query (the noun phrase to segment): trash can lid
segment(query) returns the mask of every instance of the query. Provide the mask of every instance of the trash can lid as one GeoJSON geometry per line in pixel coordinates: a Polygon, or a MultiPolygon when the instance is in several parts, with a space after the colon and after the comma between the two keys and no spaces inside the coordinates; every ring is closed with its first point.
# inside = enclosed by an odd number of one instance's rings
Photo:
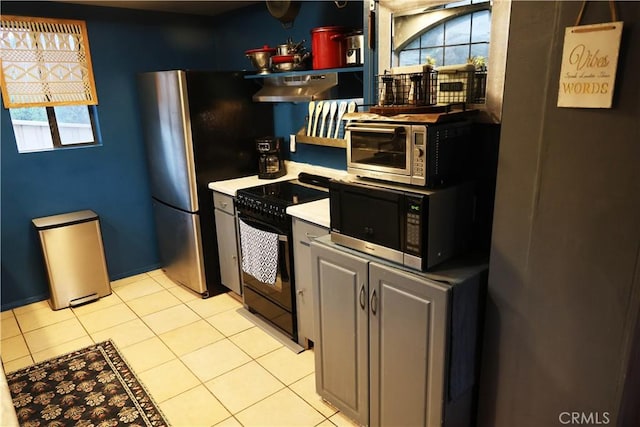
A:
{"type": "Polygon", "coordinates": [[[86,222],[98,219],[98,215],[94,212],[90,210],[80,211],[44,217],[36,218],[31,221],[37,229],[45,229],[52,228],[79,223],[86,222]]]}

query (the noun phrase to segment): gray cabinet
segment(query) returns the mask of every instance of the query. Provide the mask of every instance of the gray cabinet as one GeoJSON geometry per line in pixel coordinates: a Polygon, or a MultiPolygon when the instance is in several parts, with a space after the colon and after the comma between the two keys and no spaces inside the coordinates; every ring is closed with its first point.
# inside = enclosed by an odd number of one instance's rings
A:
{"type": "Polygon", "coordinates": [[[369,352],[368,315],[368,261],[327,247],[312,243],[311,248],[312,272],[315,294],[315,359],[316,389],[319,395],[334,405],[346,415],[362,425],[368,424],[369,414],[369,369],[368,356],[369,352]]]}
{"type": "Polygon", "coordinates": [[[218,192],[214,192],[214,204],[215,208],[214,212],[215,218],[218,250],[219,254],[221,281],[224,286],[240,295],[242,293],[240,272],[238,244],[235,211],[232,197],[218,192]]]}
{"type": "Polygon", "coordinates": [[[293,218],[294,257],[295,273],[296,295],[298,330],[298,343],[304,347],[309,347],[309,341],[315,341],[314,326],[314,295],[311,276],[311,265],[310,242],[315,238],[329,234],[328,229],[297,218],[293,218]]]}
{"type": "Polygon", "coordinates": [[[436,426],[442,424],[446,343],[448,297],[449,287],[387,266],[369,263],[369,290],[370,298],[369,321],[370,343],[369,347],[370,367],[370,426],[436,426]]]}
{"type": "Polygon", "coordinates": [[[316,339],[315,343],[316,373],[316,387],[318,394],[361,425],[382,426],[439,426],[468,425],[473,415],[474,386],[476,379],[477,338],[476,334],[479,317],[479,289],[484,280],[478,271],[486,272],[486,267],[469,274],[470,269],[457,279],[446,275],[437,281],[422,273],[417,274],[334,245],[315,242],[311,244],[312,273],[315,291],[316,339]]]}

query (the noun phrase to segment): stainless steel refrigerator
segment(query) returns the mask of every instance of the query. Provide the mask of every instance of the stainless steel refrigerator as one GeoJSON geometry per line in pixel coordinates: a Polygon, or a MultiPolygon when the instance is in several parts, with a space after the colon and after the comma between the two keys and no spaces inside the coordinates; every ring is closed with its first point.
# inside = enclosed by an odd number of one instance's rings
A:
{"type": "Polygon", "coordinates": [[[173,280],[206,297],[227,291],[221,283],[212,193],[208,186],[209,182],[257,174],[257,153],[255,147],[255,137],[273,135],[273,113],[271,104],[252,102],[252,96],[260,88],[254,80],[246,80],[242,72],[215,72],[174,70],[144,73],[138,76],[140,102],[159,252],[163,270],[173,280]]]}

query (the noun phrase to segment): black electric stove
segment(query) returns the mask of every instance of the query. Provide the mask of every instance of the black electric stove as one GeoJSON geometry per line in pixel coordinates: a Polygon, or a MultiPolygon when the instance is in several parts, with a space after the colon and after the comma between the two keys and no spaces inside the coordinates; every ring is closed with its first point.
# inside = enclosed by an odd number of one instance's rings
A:
{"type": "Polygon", "coordinates": [[[286,213],[286,207],[329,197],[328,188],[329,179],[307,174],[300,174],[297,180],[274,182],[240,190],[236,194],[236,206],[240,230],[241,262],[244,305],[252,312],[278,328],[293,340],[297,341],[297,323],[295,294],[292,220],[286,213]],[[276,235],[276,242],[269,235],[276,235]],[[268,276],[265,271],[276,274],[268,276]],[[272,243],[265,244],[266,239],[272,243]]]}
{"type": "Polygon", "coordinates": [[[275,182],[238,190],[236,197],[236,207],[240,216],[248,216],[275,225],[286,227],[290,220],[286,214],[286,208],[293,205],[310,202],[328,197],[328,178],[310,174],[302,173],[294,180],[275,182]]]}

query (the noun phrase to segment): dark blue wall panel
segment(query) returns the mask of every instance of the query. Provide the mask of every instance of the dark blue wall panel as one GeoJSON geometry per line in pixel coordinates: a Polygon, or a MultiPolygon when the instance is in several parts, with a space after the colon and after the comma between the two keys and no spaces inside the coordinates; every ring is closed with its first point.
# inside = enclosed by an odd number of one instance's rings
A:
{"type": "MultiPolygon", "coordinates": [[[[273,47],[286,42],[289,38],[296,42],[304,40],[306,49],[311,50],[311,30],[316,27],[331,26],[343,26],[350,29],[363,29],[363,1],[349,1],[344,8],[338,8],[333,1],[303,1],[292,28],[286,28],[277,20],[270,16],[264,4],[258,5],[252,14],[242,10],[229,14],[219,19],[219,28],[225,28],[225,31],[216,32],[217,59],[220,69],[253,69],[250,63],[243,51],[267,45],[273,47]]],[[[295,133],[306,124],[307,103],[282,103],[275,106],[275,133],[285,139],[285,158],[298,162],[309,163],[346,170],[345,150],[328,147],[299,145],[295,153],[289,153],[290,135],[295,133]]],[[[345,77],[339,75],[339,82],[345,77]]]]}
{"type": "MultiPolygon", "coordinates": [[[[156,268],[158,261],[143,148],[138,115],[135,75],[140,71],[187,66],[209,68],[214,66],[210,44],[197,42],[181,42],[178,36],[192,27],[191,19],[181,23],[162,14],[138,14],[132,11],[29,2],[3,2],[3,12],[23,15],[83,19],[87,21],[89,38],[99,102],[97,109],[102,139],[102,146],[35,153],[18,154],[9,116],[4,109],[2,116],[2,309],[47,297],[48,289],[37,234],[31,224],[31,218],[90,208],[99,214],[110,277],[114,279],[156,268]]],[[[197,23],[205,41],[213,37],[211,26],[197,23]]]]}
{"type": "MultiPolygon", "coordinates": [[[[18,154],[8,112],[4,108],[1,115],[1,301],[3,310],[49,297],[37,233],[31,224],[33,218],[89,208],[99,214],[110,278],[117,279],[159,267],[139,116],[135,77],[138,72],[176,68],[232,70],[251,68],[243,51],[266,44],[273,45],[285,42],[288,37],[298,40],[305,39],[310,49],[310,29],[318,26],[331,25],[362,26],[362,2],[349,2],[346,9],[338,9],[333,2],[304,2],[292,29],[284,29],[280,23],[269,15],[265,5],[261,3],[215,18],[209,18],[45,2],[16,2],[2,1],[2,13],[7,14],[86,20],[99,101],[97,109],[102,138],[102,146],[35,153],[18,154]]],[[[284,136],[294,133],[304,124],[305,106],[291,104],[276,108],[276,131],[284,136]]],[[[308,154],[302,149],[292,157],[297,161],[322,164],[343,168],[344,150],[313,147],[308,154]]]]}

